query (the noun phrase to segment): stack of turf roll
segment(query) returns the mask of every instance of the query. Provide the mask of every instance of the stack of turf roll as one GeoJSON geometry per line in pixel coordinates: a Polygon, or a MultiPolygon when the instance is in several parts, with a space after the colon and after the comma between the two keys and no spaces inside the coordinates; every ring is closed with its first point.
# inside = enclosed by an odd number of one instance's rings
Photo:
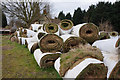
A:
{"type": "Polygon", "coordinates": [[[71,33],[73,26],[73,22],[71,20],[65,19],[63,20],[59,23],[59,27],[60,33],[61,35],[66,34],[67,34],[71,33]]]}
{"type": "Polygon", "coordinates": [[[24,33],[26,32],[26,36],[29,38],[34,36],[34,35],[37,33],[33,31],[28,29],[26,29],[25,28],[24,33]]]}
{"type": "Polygon", "coordinates": [[[29,38],[34,38],[32,37],[36,35],[36,32],[33,31],[28,29],[24,29],[22,33],[22,36],[19,37],[21,37],[21,41],[22,45],[25,45],[25,40],[29,38]]]}
{"type": "Polygon", "coordinates": [[[19,35],[20,37],[19,31],[16,31],[14,34],[14,36],[18,37],[19,35]]]}
{"type": "Polygon", "coordinates": [[[35,32],[36,32],[43,27],[43,24],[31,24],[30,28],[29,29],[34,31],[35,32]]]}
{"type": "Polygon", "coordinates": [[[26,35],[23,35],[24,30],[23,27],[21,27],[17,30],[16,31],[11,37],[11,38],[15,38],[16,39],[15,42],[17,39],[17,43],[22,44],[22,42],[21,37],[26,35]]]}
{"type": "Polygon", "coordinates": [[[53,53],[61,51],[63,46],[63,39],[57,35],[55,34],[47,34],[43,36],[40,40],[38,44],[42,52],[53,52],[53,53]]]}
{"type": "Polygon", "coordinates": [[[70,34],[67,34],[59,36],[62,38],[64,43],[63,44],[63,53],[65,53],[69,51],[70,49],[78,47],[79,44],[83,44],[87,43],[85,40],[80,37],[76,37],[75,35],[70,34]]]}
{"type": "Polygon", "coordinates": [[[12,42],[17,42],[18,43],[19,42],[18,37],[14,36],[11,36],[10,39],[12,42]]]}
{"type": "MultiPolygon", "coordinates": [[[[39,40],[44,34],[47,34],[42,30],[38,30],[38,32],[32,32],[34,31],[30,32],[32,33],[28,32],[29,35],[27,36],[32,36],[33,37],[28,37],[27,41],[26,39],[28,45],[30,42],[35,42],[39,40]],[[30,34],[31,34],[32,35],[30,35],[30,34]]],[[[30,29],[30,31],[31,31],[31,30],[30,29]]]]}
{"type": "Polygon", "coordinates": [[[19,32],[19,37],[26,37],[25,33],[27,33],[23,30],[26,30],[22,27],[20,27],[19,32]]]}
{"type": "Polygon", "coordinates": [[[120,49],[120,45],[119,47],[120,43],[120,38],[118,37],[115,38],[103,40],[101,40],[94,42],[92,46],[95,46],[101,50],[104,57],[104,64],[108,67],[107,78],[109,78],[111,73],[112,73],[115,66],[120,60],[120,53],[119,55],[120,51],[119,53],[120,49]]]}
{"type": "Polygon", "coordinates": [[[10,40],[13,42],[16,41],[14,42],[19,42],[19,38],[18,37],[22,36],[23,28],[22,27],[20,28],[16,31],[10,36],[10,40]]]}
{"type": "Polygon", "coordinates": [[[53,23],[48,23],[44,24],[43,30],[47,33],[51,33],[55,34],[59,36],[59,29],[57,24],[53,23]]]}
{"type": "Polygon", "coordinates": [[[61,77],[66,78],[75,78],[73,79],[78,78],[82,79],[84,78],[88,79],[89,78],[101,78],[106,79],[107,77],[107,69],[103,63],[103,57],[100,50],[91,46],[92,45],[85,44],[87,45],[81,45],[83,44],[79,45],[79,48],[73,49],[69,51],[69,52],[65,54],[61,54],[60,58],[58,58],[55,62],[54,66],[57,71],[60,75],[61,77]]]}
{"type": "Polygon", "coordinates": [[[20,44],[24,45],[25,44],[25,40],[28,38],[34,37],[33,36],[37,33],[33,31],[28,29],[25,29],[21,27],[22,28],[18,28],[20,29],[14,33],[10,38],[13,38],[11,37],[16,38],[17,42],[19,41],[20,44]]]}
{"type": "Polygon", "coordinates": [[[40,49],[36,49],[34,52],[34,57],[37,63],[40,67],[41,68],[46,68],[54,66],[54,61],[55,63],[56,59],[59,59],[57,58],[61,55],[60,54],[59,52],[53,53],[48,52],[46,53],[42,53],[40,49]]]}
{"type": "Polygon", "coordinates": [[[10,36],[9,40],[13,42],[17,42],[18,44],[19,41],[17,36],[17,32],[14,33],[10,36]]]}
{"type": "Polygon", "coordinates": [[[24,29],[26,28],[21,27],[14,33],[9,37],[12,42],[16,42],[22,45],[25,45],[31,53],[33,53],[35,59],[38,65],[42,68],[54,67],[59,74],[63,78],[79,79],[100,78],[101,79],[119,79],[120,77],[120,37],[116,31],[111,32],[101,31],[100,30],[100,33],[98,28],[95,24],[91,23],[85,23],[74,26],[72,21],[67,19],[63,19],[59,24],[53,23],[49,23],[47,22],[43,24],[39,24],[38,21],[31,25],[29,29],[24,29]]]}
{"type": "Polygon", "coordinates": [[[20,30],[19,28],[19,37],[27,37],[26,33],[26,29],[25,31],[22,27],[20,30]]]}
{"type": "Polygon", "coordinates": [[[18,43],[22,45],[22,37],[18,37],[18,43]]]}
{"type": "Polygon", "coordinates": [[[92,43],[98,39],[99,35],[98,36],[99,32],[98,27],[92,23],[82,23],[84,24],[80,24],[73,27],[73,29],[72,34],[77,35],[75,36],[81,37],[87,41],[87,42],[91,44],[92,43]]]}
{"type": "Polygon", "coordinates": [[[99,34],[99,40],[108,39],[110,38],[109,33],[104,31],[100,31],[99,34]]]}
{"type": "Polygon", "coordinates": [[[20,37],[21,32],[20,34],[21,31],[22,33],[22,29],[20,28],[18,29],[12,34],[10,38],[14,37],[12,36],[20,37]]]}
{"type": "Polygon", "coordinates": [[[31,53],[32,53],[36,50],[35,49],[39,48],[38,43],[42,37],[46,34],[44,31],[39,30],[32,38],[28,38],[25,40],[25,44],[28,48],[31,53]]]}
{"type": "Polygon", "coordinates": [[[21,27],[17,30],[19,30],[19,36],[22,36],[23,27],[21,27]]]}
{"type": "Polygon", "coordinates": [[[113,38],[118,37],[118,32],[114,31],[113,32],[109,32],[110,38],[113,38]]]}

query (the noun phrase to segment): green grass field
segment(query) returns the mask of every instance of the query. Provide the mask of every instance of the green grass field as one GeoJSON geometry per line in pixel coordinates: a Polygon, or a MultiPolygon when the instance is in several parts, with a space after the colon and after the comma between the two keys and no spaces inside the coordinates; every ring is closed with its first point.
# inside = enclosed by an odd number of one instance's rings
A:
{"type": "Polygon", "coordinates": [[[9,36],[1,36],[2,38],[2,44],[0,44],[0,47],[2,47],[2,77],[5,78],[56,78],[61,79],[59,75],[55,69],[54,68],[54,67],[49,68],[45,69],[41,69],[37,64],[37,63],[34,58],[33,54],[30,53],[27,48],[23,45],[17,44],[19,43],[12,42],[9,40],[9,36]]]}

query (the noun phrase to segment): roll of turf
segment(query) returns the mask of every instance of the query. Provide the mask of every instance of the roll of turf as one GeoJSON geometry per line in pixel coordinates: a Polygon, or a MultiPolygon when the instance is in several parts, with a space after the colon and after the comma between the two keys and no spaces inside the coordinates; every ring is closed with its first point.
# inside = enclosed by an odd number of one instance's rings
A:
{"type": "Polygon", "coordinates": [[[105,39],[109,39],[110,37],[108,32],[102,31],[100,32],[99,33],[99,39],[101,40],[105,39]]]}
{"type": "Polygon", "coordinates": [[[67,34],[71,33],[73,26],[73,22],[71,20],[65,19],[63,20],[59,23],[60,34],[62,34],[60,35],[67,34]]]}
{"type": "Polygon", "coordinates": [[[104,61],[105,67],[106,65],[108,69],[107,76],[108,79],[113,69],[120,59],[119,51],[119,47],[118,42],[119,44],[119,38],[112,38],[114,39],[109,39],[96,41],[96,42],[92,45],[95,46],[101,50],[104,57],[103,63],[104,61]]]}
{"type": "Polygon", "coordinates": [[[114,31],[113,32],[109,32],[110,38],[113,38],[118,37],[118,32],[114,31]]]}
{"type": "Polygon", "coordinates": [[[92,23],[82,23],[84,24],[79,24],[73,27],[73,29],[72,34],[77,35],[75,36],[81,37],[87,41],[87,42],[92,44],[92,43],[100,38],[98,38],[99,36],[98,32],[99,33],[98,27],[92,23]]]}
{"type": "Polygon", "coordinates": [[[39,50],[41,49],[36,49],[34,52],[34,57],[37,63],[40,67],[41,68],[45,68],[49,67],[54,66],[54,63],[57,58],[58,60],[58,58],[60,55],[60,53],[43,53],[39,50]]]}
{"type": "MultiPolygon", "coordinates": [[[[71,78],[69,79],[73,80],[76,79],[74,80],[86,79],[93,78],[91,79],[95,78],[106,79],[107,77],[106,78],[107,73],[107,69],[103,63],[103,62],[100,61],[96,59],[90,58],[88,58],[84,60],[80,63],[71,69],[71,68],[67,71],[63,77],[63,79],[66,78],[71,78]]],[[[60,60],[60,58],[58,58],[55,63],[55,65],[54,65],[56,70],[59,72],[60,68],[59,70],[60,66],[60,62],[59,64],[60,60]]]]}
{"type": "Polygon", "coordinates": [[[91,78],[89,77],[96,78],[107,78],[107,69],[103,63],[102,60],[103,62],[103,57],[100,50],[89,45],[80,45],[79,48],[77,48],[68,52],[69,53],[61,54],[60,58],[57,59],[54,65],[55,67],[55,68],[60,75],[61,77],[66,78],[91,78]]]}
{"type": "Polygon", "coordinates": [[[45,32],[49,33],[53,33],[59,36],[59,29],[57,24],[53,23],[46,23],[44,26],[44,28],[45,32]]]}
{"type": "Polygon", "coordinates": [[[76,37],[75,35],[70,34],[67,34],[59,36],[63,39],[64,43],[63,44],[63,52],[65,53],[69,51],[71,49],[75,48],[79,46],[79,44],[86,44],[87,43],[84,39],[80,37],[76,37]]]}
{"type": "Polygon", "coordinates": [[[56,52],[61,51],[61,50],[63,46],[63,39],[57,35],[55,34],[47,34],[45,35],[41,38],[39,43],[38,44],[42,52],[54,52],[55,53],[56,52]]]}
{"type": "Polygon", "coordinates": [[[14,36],[13,36],[9,39],[13,42],[17,42],[18,43],[19,42],[18,37],[14,36]]]}

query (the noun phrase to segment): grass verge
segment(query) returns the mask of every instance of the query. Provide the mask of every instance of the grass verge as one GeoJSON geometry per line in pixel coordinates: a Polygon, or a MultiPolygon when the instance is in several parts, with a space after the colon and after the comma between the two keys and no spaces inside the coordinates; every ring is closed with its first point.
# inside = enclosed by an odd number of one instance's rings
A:
{"type": "Polygon", "coordinates": [[[23,45],[17,44],[19,43],[11,42],[9,39],[10,36],[1,36],[2,38],[2,45],[0,45],[1,48],[2,46],[2,77],[5,78],[60,78],[59,74],[57,72],[54,68],[54,67],[49,68],[45,69],[41,69],[37,64],[37,63],[34,58],[33,54],[30,53],[27,48],[23,45]]]}

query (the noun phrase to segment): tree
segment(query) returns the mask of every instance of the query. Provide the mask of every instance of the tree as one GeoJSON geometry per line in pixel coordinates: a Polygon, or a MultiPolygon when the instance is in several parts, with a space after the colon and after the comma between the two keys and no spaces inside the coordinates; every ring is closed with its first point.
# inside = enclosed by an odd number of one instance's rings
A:
{"type": "Polygon", "coordinates": [[[106,21],[110,21],[110,17],[112,16],[111,11],[112,13],[112,4],[109,2],[100,2],[96,5],[93,5],[89,6],[88,11],[87,9],[86,17],[88,20],[88,22],[91,22],[97,25],[99,25],[99,23],[104,23],[106,21]]]}
{"type": "Polygon", "coordinates": [[[63,11],[61,11],[58,16],[58,19],[62,20],[65,19],[65,13],[64,15],[63,11]]]}
{"type": "Polygon", "coordinates": [[[39,21],[40,18],[44,18],[40,16],[44,16],[42,14],[43,10],[47,7],[45,6],[49,4],[41,1],[43,0],[39,0],[38,2],[19,2],[22,0],[18,0],[18,2],[12,2],[9,0],[7,2],[3,2],[1,3],[3,10],[2,8],[3,12],[4,12],[9,15],[7,16],[10,17],[16,17],[16,18],[21,20],[22,22],[26,24],[26,27],[29,27],[30,25],[31,24],[35,22],[35,21],[39,21]]]}
{"type": "Polygon", "coordinates": [[[4,29],[7,25],[7,21],[6,16],[2,11],[2,26],[4,29]]]}
{"type": "Polygon", "coordinates": [[[74,11],[73,17],[73,21],[74,25],[76,25],[82,23],[83,23],[83,14],[81,8],[78,8],[78,9],[74,11]]]}
{"type": "Polygon", "coordinates": [[[68,12],[65,18],[71,20],[72,20],[71,14],[69,13],[68,12]]]}
{"type": "Polygon", "coordinates": [[[111,18],[111,22],[114,27],[115,30],[119,32],[120,32],[120,1],[118,1],[113,4],[113,9],[111,18]]]}
{"type": "Polygon", "coordinates": [[[96,16],[95,11],[95,5],[91,5],[91,7],[90,5],[86,13],[85,14],[84,18],[85,22],[93,22],[94,18],[93,20],[94,16],[95,14],[96,16]]]}
{"type": "Polygon", "coordinates": [[[96,6],[95,14],[96,12],[96,14],[94,18],[94,23],[95,21],[97,25],[98,24],[101,22],[104,22],[108,20],[109,22],[111,15],[112,17],[111,11],[112,13],[112,7],[111,3],[107,2],[99,2],[96,6]]]}

